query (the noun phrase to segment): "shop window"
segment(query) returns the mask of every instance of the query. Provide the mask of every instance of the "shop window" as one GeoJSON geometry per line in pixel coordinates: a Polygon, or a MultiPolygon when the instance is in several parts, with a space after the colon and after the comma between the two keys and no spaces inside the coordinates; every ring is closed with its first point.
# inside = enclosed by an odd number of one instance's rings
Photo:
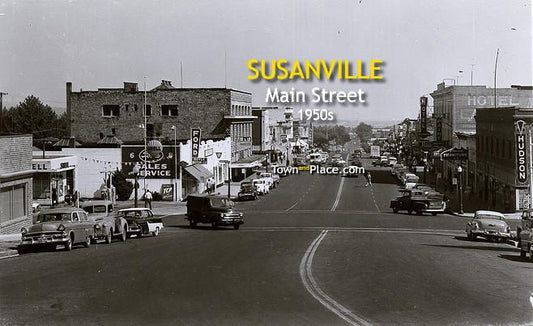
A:
{"type": "Polygon", "coordinates": [[[178,116],[178,109],[177,105],[163,105],[161,106],[162,110],[162,116],[178,116]]]}
{"type": "Polygon", "coordinates": [[[118,117],[120,114],[120,106],[116,105],[103,105],[102,110],[102,116],[105,117],[118,117]]]}
{"type": "Polygon", "coordinates": [[[17,185],[8,187],[0,188],[0,223],[1,223],[16,219],[26,217],[27,210],[26,185],[24,184],[17,185]]]}

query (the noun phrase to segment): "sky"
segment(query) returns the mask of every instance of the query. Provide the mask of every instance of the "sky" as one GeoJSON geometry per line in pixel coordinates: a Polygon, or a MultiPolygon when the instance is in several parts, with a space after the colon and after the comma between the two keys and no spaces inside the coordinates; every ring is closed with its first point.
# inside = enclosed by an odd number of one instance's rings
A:
{"type": "MultiPolygon", "coordinates": [[[[140,89],[156,87],[162,80],[171,80],[174,86],[193,87],[226,87],[252,92],[254,106],[266,106],[265,97],[268,87],[288,90],[293,87],[309,94],[312,86],[337,91],[364,90],[367,104],[326,106],[341,120],[365,121],[400,120],[406,117],[416,118],[419,108],[419,97],[431,93],[443,79],[462,85],[470,85],[473,70],[473,84],[493,87],[496,53],[499,49],[496,86],[533,85],[532,48],[532,0],[473,0],[469,1],[415,0],[277,0],[250,1],[164,0],[34,0],[0,1],[0,92],[7,93],[4,97],[4,106],[16,105],[30,95],[37,96],[45,103],[58,108],[65,108],[65,82],[72,81],[74,90],[94,90],[107,87],[122,87],[124,81],[138,82],[140,89]],[[343,82],[339,81],[285,82],[250,81],[247,63],[249,59],[324,60],[384,60],[383,74],[384,82],[343,82]]],[[[311,103],[305,108],[316,108],[311,103]]]]}

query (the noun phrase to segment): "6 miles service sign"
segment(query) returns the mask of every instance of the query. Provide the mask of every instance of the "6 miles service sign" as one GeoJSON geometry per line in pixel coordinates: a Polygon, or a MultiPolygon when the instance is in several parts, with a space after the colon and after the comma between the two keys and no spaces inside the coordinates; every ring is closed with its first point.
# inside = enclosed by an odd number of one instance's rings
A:
{"type": "MultiPolygon", "coordinates": [[[[168,179],[175,178],[175,170],[174,166],[175,162],[174,157],[174,146],[162,146],[161,150],[152,152],[152,154],[146,151],[142,145],[126,145],[122,147],[122,155],[123,169],[126,174],[131,174],[135,165],[139,164],[139,177],[143,178],[146,169],[146,179],[168,179]]],[[[179,153],[179,148],[176,152],[179,153]]]]}

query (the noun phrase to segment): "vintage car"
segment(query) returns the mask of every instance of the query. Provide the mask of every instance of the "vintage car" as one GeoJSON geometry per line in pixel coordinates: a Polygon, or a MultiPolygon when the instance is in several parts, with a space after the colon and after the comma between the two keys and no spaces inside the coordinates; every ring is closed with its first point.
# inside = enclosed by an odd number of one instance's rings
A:
{"type": "Polygon", "coordinates": [[[147,208],[128,208],[119,210],[116,217],[125,219],[127,223],[126,230],[126,237],[131,237],[131,235],[135,235],[138,237],[142,237],[144,235],[152,234],[152,236],[158,236],[160,232],[163,228],[162,218],[154,215],[151,209],[147,208]]]}
{"type": "Polygon", "coordinates": [[[226,197],[218,195],[189,195],[187,198],[187,211],[186,218],[189,222],[191,227],[196,227],[197,223],[206,223],[211,224],[213,228],[217,228],[219,226],[232,226],[237,230],[244,222],[242,213],[234,209],[234,203],[226,197]]]}
{"type": "Polygon", "coordinates": [[[406,173],[403,180],[402,181],[406,189],[410,189],[414,187],[418,182],[419,181],[419,177],[416,175],[412,173],[406,173]]]}
{"type": "Polygon", "coordinates": [[[390,208],[396,213],[401,210],[406,210],[410,215],[414,211],[419,215],[423,215],[423,213],[430,213],[434,216],[440,213],[444,213],[446,209],[446,203],[442,194],[435,192],[430,192],[422,190],[412,189],[401,190],[401,195],[390,201],[390,208]]]}
{"type": "Polygon", "coordinates": [[[116,237],[122,241],[126,240],[127,221],[123,218],[114,215],[113,204],[111,201],[101,200],[96,200],[92,201],[85,201],[80,203],[80,207],[89,214],[89,219],[95,222],[95,234],[94,241],[102,239],[109,244],[111,243],[113,238],[116,237]]]}
{"type": "Polygon", "coordinates": [[[54,209],[43,210],[39,213],[36,223],[29,227],[21,229],[22,237],[19,250],[23,252],[40,247],[44,247],[52,250],[56,250],[56,245],[63,245],[65,250],[70,251],[74,245],[80,243],[87,247],[89,247],[95,235],[94,230],[95,223],[89,220],[88,215],[83,209],[70,207],[66,207],[54,209]]]}
{"type": "Polygon", "coordinates": [[[472,220],[467,223],[465,231],[466,231],[468,240],[475,240],[478,236],[483,237],[490,241],[504,241],[510,237],[510,228],[506,222],[503,214],[498,212],[485,210],[476,211],[472,220]]]}
{"type": "Polygon", "coordinates": [[[251,200],[249,199],[254,200],[258,198],[258,193],[255,187],[252,182],[246,181],[248,182],[242,182],[240,186],[240,190],[238,193],[237,198],[240,200],[247,200],[245,199],[251,200]]]}
{"type": "Polygon", "coordinates": [[[269,180],[268,180],[265,178],[261,178],[252,180],[253,185],[256,189],[258,193],[258,194],[262,195],[267,194],[270,192],[270,185],[269,180]]]}
{"type": "Polygon", "coordinates": [[[529,259],[533,262],[533,209],[529,209],[522,212],[521,221],[521,225],[517,228],[518,246],[520,249],[521,258],[525,258],[529,252],[529,259]]]}

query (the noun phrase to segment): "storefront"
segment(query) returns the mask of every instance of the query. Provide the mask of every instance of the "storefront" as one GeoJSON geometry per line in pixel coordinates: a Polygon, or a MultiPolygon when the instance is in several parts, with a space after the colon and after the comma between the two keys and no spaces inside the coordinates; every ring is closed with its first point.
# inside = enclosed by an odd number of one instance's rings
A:
{"type": "Polygon", "coordinates": [[[44,206],[49,206],[70,200],[76,188],[75,175],[77,163],[77,156],[49,156],[44,158],[35,156],[32,160],[32,170],[34,171],[33,182],[33,200],[44,206]]]}

